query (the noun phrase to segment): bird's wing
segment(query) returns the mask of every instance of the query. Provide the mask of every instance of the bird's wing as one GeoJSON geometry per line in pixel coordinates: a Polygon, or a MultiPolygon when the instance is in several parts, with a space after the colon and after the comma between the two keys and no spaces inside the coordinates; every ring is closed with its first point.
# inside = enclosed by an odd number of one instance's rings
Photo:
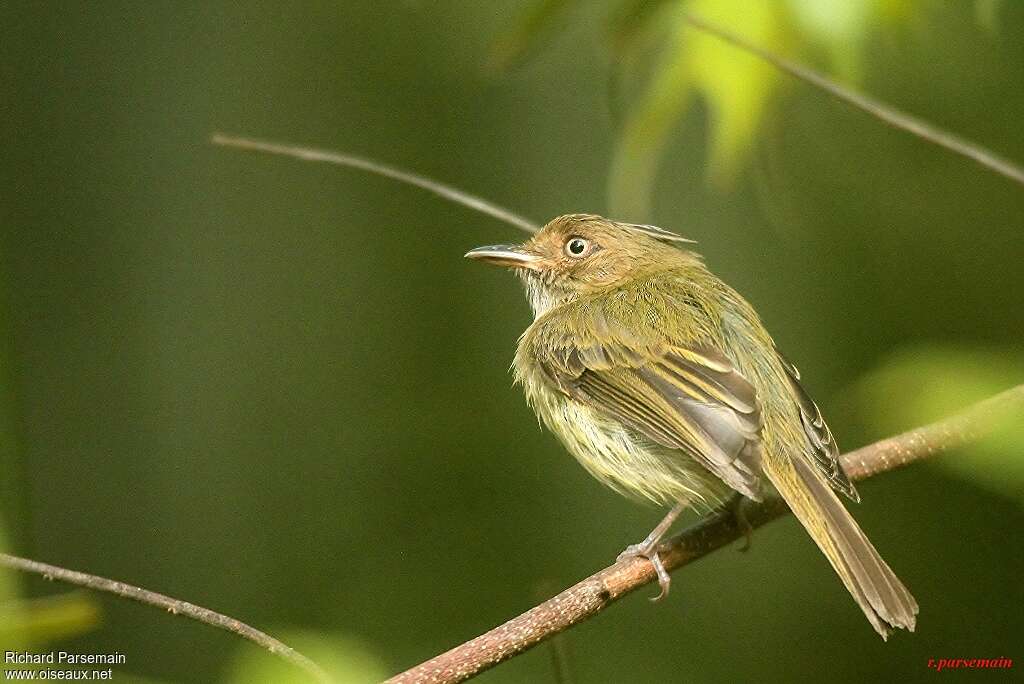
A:
{"type": "Polygon", "coordinates": [[[842,493],[855,502],[860,502],[860,497],[853,484],[845,473],[839,460],[839,449],[818,407],[801,385],[799,370],[781,354],[777,352],[798,400],[802,424],[810,449],[813,465],[826,479],[832,488],[842,493]]]}
{"type": "Polygon", "coordinates": [[[659,444],[685,452],[734,489],[752,499],[759,500],[757,466],[761,417],[754,388],[733,366],[723,353],[708,345],[640,344],[634,339],[632,343],[620,341],[593,341],[582,344],[540,345],[534,348],[544,373],[565,394],[611,417],[659,444]]]}

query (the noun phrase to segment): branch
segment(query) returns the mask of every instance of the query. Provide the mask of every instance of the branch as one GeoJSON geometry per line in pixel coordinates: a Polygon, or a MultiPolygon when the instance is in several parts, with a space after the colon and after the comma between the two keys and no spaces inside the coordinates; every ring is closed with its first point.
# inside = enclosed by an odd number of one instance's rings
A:
{"type": "Polygon", "coordinates": [[[977,144],[940,129],[922,119],[915,117],[867,96],[840,85],[823,74],[774,54],[713,23],[689,12],[683,20],[700,31],[714,36],[796,78],[815,87],[889,125],[966,158],[1019,184],[1024,185],[1024,170],[1012,162],[977,144]]]}
{"type": "Polygon", "coordinates": [[[180,615],[235,634],[250,641],[302,669],[319,682],[333,681],[322,668],[310,659],[269,635],[233,618],[200,606],[132,585],[0,552],[0,565],[25,572],[111,594],[167,610],[169,613],[180,615]]]}
{"type": "MultiPolygon", "coordinates": [[[[450,684],[464,681],[510,658],[595,615],[619,599],[657,579],[650,562],[641,558],[631,558],[600,571],[532,609],[496,628],[388,680],[386,684],[409,684],[413,683],[450,684]]],[[[1024,384],[978,403],[957,415],[850,452],[842,456],[842,465],[852,480],[862,480],[970,443],[985,435],[1008,415],[1024,412],[1024,384]]],[[[671,571],[693,562],[743,536],[731,512],[721,512],[702,520],[661,544],[658,551],[667,570],[671,571]]],[[[745,516],[751,527],[758,527],[787,513],[789,509],[781,499],[774,498],[745,507],[745,516]]]]}
{"type": "Polygon", "coordinates": [[[540,229],[535,223],[501,206],[455,187],[409,171],[366,158],[344,153],[214,133],[211,137],[211,143],[221,146],[285,156],[307,161],[323,162],[364,171],[423,189],[450,201],[504,222],[526,232],[535,233],[540,229]]]}

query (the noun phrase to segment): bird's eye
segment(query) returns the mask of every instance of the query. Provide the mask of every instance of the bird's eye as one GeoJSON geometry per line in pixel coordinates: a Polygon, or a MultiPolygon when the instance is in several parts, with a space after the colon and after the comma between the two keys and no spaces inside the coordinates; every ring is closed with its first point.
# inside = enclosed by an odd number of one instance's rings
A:
{"type": "Polygon", "coordinates": [[[575,258],[581,258],[589,254],[591,247],[591,243],[587,240],[581,237],[575,236],[577,237],[571,237],[565,244],[565,251],[568,256],[575,258]]]}

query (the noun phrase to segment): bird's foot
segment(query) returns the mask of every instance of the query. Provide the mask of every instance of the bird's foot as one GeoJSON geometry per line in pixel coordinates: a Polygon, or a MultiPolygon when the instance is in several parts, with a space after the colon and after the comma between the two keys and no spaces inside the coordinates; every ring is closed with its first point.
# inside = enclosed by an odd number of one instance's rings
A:
{"type": "Polygon", "coordinates": [[[648,539],[638,544],[631,544],[617,557],[616,561],[620,562],[638,557],[646,559],[650,562],[655,571],[659,583],[660,591],[658,595],[650,598],[651,602],[656,602],[666,597],[669,592],[671,581],[670,576],[665,568],[657,551],[658,540],[651,543],[648,539]]]}

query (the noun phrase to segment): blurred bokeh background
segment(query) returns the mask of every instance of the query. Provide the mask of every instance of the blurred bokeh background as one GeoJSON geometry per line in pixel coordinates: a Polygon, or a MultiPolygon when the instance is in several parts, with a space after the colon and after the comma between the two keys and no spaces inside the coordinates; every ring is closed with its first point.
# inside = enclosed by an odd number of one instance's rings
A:
{"type": "MultiPolygon", "coordinates": [[[[935,418],[1024,380],[1024,190],[1004,179],[882,124],[681,25],[678,1],[198,3],[1,3],[0,260],[0,525],[6,550],[131,582],[226,612],[293,642],[349,682],[374,681],[464,641],[603,566],[649,531],[662,512],[618,497],[590,478],[537,423],[507,372],[516,338],[531,319],[515,278],[462,260],[468,247],[519,238],[514,229],[405,186],[358,172],[212,147],[210,133],[222,131],[355,152],[451,182],[538,220],[581,210],[658,224],[696,239],[711,266],[751,300],[803,375],[843,447],[851,448],[935,418]]],[[[669,600],[653,607],[642,591],[561,637],[573,682],[876,680],[924,680],[929,657],[1023,657],[1024,438],[1018,427],[985,444],[864,483],[855,516],[922,605],[918,633],[880,641],[804,533],[789,519],[757,532],[750,554],[726,549],[677,574],[669,600]]],[[[733,0],[687,4],[750,39],[1024,162],[1024,3],[990,1],[802,0],[756,3],[733,0]]],[[[284,681],[294,674],[240,639],[148,608],[5,572],[0,575],[0,648],[125,653],[119,681],[284,681]]],[[[482,676],[483,682],[555,682],[551,650],[545,645],[482,676]]]]}

